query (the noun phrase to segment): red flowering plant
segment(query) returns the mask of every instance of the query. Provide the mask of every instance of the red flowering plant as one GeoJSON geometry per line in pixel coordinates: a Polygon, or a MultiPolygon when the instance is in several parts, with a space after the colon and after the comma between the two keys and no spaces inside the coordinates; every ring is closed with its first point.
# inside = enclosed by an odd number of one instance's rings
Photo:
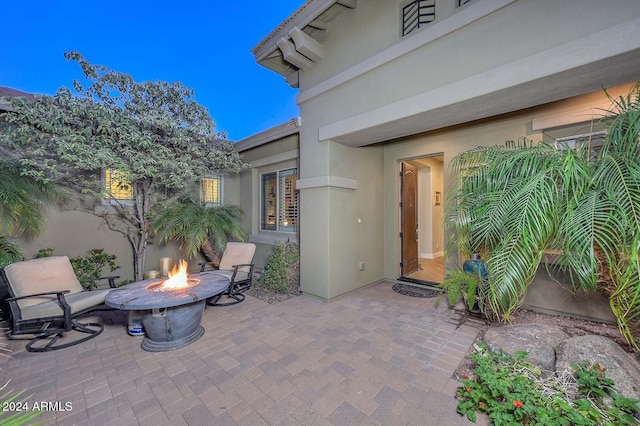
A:
{"type": "Polygon", "coordinates": [[[486,413],[494,425],[535,425],[539,424],[556,425],[639,425],[640,409],[637,405],[640,401],[622,397],[613,388],[613,381],[606,376],[604,367],[596,363],[583,362],[573,365],[574,371],[563,374],[543,376],[540,369],[527,362],[527,352],[518,352],[512,356],[501,351],[493,352],[489,351],[483,346],[479,346],[477,352],[473,354],[476,366],[471,376],[461,375],[462,385],[456,391],[458,402],[457,411],[475,422],[477,412],[486,413]]]}

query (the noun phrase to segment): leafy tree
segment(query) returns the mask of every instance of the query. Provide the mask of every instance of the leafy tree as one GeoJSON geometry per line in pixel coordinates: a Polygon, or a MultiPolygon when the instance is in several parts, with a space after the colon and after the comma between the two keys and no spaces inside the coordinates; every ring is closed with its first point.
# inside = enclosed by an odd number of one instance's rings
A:
{"type": "Polygon", "coordinates": [[[193,257],[200,251],[208,261],[213,263],[215,267],[219,266],[221,254],[225,247],[228,237],[244,240],[247,234],[241,227],[239,221],[245,214],[240,207],[233,205],[226,205],[209,207],[203,202],[186,197],[170,204],[156,215],[152,224],[152,231],[163,241],[177,240],[188,257],[193,257]]]}
{"type": "Polygon", "coordinates": [[[21,259],[22,255],[18,247],[9,238],[14,236],[27,237],[34,237],[40,232],[44,225],[44,215],[46,208],[49,204],[63,202],[65,198],[63,193],[57,190],[53,185],[40,182],[30,177],[22,175],[20,166],[14,161],[5,161],[0,163],[0,267],[21,259]]]}
{"type": "Polygon", "coordinates": [[[110,228],[125,235],[133,250],[135,280],[142,280],[152,215],[170,197],[188,189],[193,182],[208,173],[237,172],[245,167],[231,143],[225,140],[223,134],[216,132],[214,122],[205,108],[193,100],[194,92],[180,83],[152,82],[136,82],[130,75],[89,63],[80,53],[73,51],[65,54],[65,58],[78,62],[85,76],[86,83],[75,80],[73,84],[75,92],[63,87],[53,96],[41,96],[34,101],[16,98],[12,103],[15,111],[7,114],[8,129],[1,142],[7,149],[20,155],[31,176],[44,182],[62,182],[84,193],[111,200],[111,206],[98,211],[110,228]],[[119,178],[119,189],[131,190],[132,200],[128,202],[121,201],[103,185],[100,174],[112,169],[119,178]]]}

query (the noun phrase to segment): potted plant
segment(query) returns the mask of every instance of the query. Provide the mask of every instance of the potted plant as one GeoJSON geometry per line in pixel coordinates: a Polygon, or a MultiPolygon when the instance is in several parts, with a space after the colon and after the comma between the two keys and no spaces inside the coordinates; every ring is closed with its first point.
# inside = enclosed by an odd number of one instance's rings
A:
{"type": "Polygon", "coordinates": [[[475,313],[480,313],[481,309],[478,296],[481,290],[483,282],[481,276],[475,273],[470,273],[463,270],[447,270],[447,278],[438,286],[444,290],[436,299],[436,303],[439,303],[442,298],[446,294],[449,306],[453,306],[462,299],[464,300],[468,310],[475,313]]]}

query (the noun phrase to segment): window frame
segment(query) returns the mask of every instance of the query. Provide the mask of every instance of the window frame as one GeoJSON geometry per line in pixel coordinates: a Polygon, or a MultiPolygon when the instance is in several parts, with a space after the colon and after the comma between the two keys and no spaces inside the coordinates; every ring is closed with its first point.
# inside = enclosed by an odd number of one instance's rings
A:
{"type": "MultiPolygon", "coordinates": [[[[135,200],[133,192],[133,187],[130,181],[128,182],[129,190],[116,188],[116,192],[125,191],[130,193],[130,198],[123,198],[114,196],[114,192],[109,188],[113,188],[112,182],[114,178],[110,177],[115,173],[124,173],[114,168],[102,169],[101,177],[104,194],[101,202],[106,205],[122,205],[129,206],[133,205],[135,200]]],[[[124,182],[119,182],[117,183],[121,184],[124,182]]]]}
{"type": "MultiPolygon", "coordinates": [[[[205,203],[209,207],[218,207],[223,205],[223,176],[220,174],[210,174],[202,177],[199,181],[199,195],[200,201],[205,203]],[[206,192],[203,186],[205,180],[209,180],[217,182],[217,201],[208,201],[206,196],[206,192]]],[[[214,188],[214,193],[216,190],[214,188]]]]}
{"type": "MultiPolygon", "coordinates": [[[[262,173],[259,176],[260,198],[259,229],[262,232],[276,232],[292,234],[296,234],[298,230],[299,218],[299,196],[298,191],[295,187],[295,182],[298,178],[298,167],[296,166],[262,173]],[[276,202],[274,208],[275,223],[269,224],[267,219],[269,215],[267,206],[265,178],[275,179],[275,191],[273,195],[276,202]],[[295,223],[291,225],[286,224],[286,219],[283,213],[287,202],[283,200],[288,196],[292,198],[295,211],[295,223]],[[285,193],[286,189],[281,188],[281,182],[288,176],[294,176],[294,182],[292,186],[289,190],[289,194],[285,193]]],[[[284,182],[291,182],[288,179],[284,182]]]]}

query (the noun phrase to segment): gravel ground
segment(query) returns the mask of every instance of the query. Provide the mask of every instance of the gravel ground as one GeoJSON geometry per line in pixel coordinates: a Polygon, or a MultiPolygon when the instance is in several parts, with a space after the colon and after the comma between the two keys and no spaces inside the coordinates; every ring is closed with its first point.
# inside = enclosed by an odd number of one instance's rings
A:
{"type": "Polygon", "coordinates": [[[299,288],[299,273],[297,268],[289,272],[290,277],[288,281],[286,293],[280,293],[261,287],[259,279],[254,281],[254,285],[244,293],[248,295],[271,304],[277,303],[301,295],[302,293],[299,288]]]}

